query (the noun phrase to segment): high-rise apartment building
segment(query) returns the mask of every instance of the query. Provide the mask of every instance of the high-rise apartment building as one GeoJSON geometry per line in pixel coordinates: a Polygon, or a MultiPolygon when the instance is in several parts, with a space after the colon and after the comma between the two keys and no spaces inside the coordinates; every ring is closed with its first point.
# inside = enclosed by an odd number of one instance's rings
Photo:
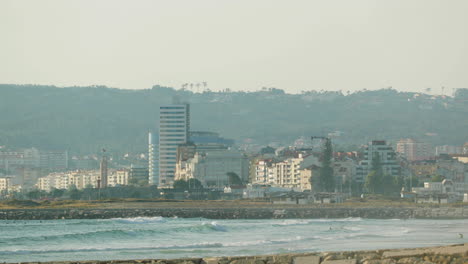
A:
{"type": "Polygon", "coordinates": [[[158,185],[159,183],[159,179],[158,175],[159,173],[158,165],[157,142],[155,136],[150,132],[148,136],[148,161],[149,177],[148,181],[150,185],[158,185]]]}
{"type": "Polygon", "coordinates": [[[190,127],[190,109],[189,104],[173,104],[160,107],[159,136],[159,187],[172,187],[174,181],[177,157],[177,148],[180,144],[184,144],[188,142],[188,139],[190,127]]]}

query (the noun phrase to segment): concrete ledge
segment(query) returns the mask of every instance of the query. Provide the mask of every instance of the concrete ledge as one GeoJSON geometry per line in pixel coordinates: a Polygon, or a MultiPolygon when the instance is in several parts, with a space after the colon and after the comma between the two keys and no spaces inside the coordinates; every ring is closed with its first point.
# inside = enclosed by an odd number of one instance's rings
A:
{"type": "Polygon", "coordinates": [[[101,261],[72,261],[46,262],[53,264],[103,264],[107,263],[122,264],[272,264],[276,263],[283,264],[428,264],[432,263],[449,264],[464,264],[468,263],[468,243],[454,245],[423,248],[407,249],[391,249],[371,251],[353,251],[337,252],[315,253],[297,253],[259,256],[223,257],[190,258],[184,259],[163,259],[123,260],[101,261]]]}

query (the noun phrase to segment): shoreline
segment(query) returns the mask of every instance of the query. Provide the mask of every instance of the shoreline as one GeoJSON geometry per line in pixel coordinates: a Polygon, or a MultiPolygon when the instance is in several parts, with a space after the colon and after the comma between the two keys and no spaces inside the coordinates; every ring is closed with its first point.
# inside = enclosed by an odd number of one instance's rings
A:
{"type": "Polygon", "coordinates": [[[24,263],[40,263],[63,264],[102,264],[106,263],[125,264],[211,264],[271,264],[275,263],[286,264],[398,264],[396,263],[410,264],[425,263],[423,264],[436,263],[442,263],[462,264],[468,262],[468,243],[442,246],[415,248],[393,249],[386,249],[355,251],[341,251],[305,253],[292,253],[254,256],[218,257],[191,258],[169,259],[145,259],[123,260],[110,260],[64,261],[30,262],[21,262],[24,263]]]}
{"type": "Polygon", "coordinates": [[[344,218],[386,219],[468,219],[468,208],[461,207],[457,208],[446,207],[436,208],[423,207],[421,208],[408,208],[392,207],[386,208],[378,207],[374,208],[370,207],[363,208],[337,207],[325,207],[321,208],[313,207],[286,207],[277,206],[273,207],[241,207],[233,208],[211,207],[188,207],[166,208],[111,208],[105,209],[99,208],[39,209],[0,209],[0,220],[43,220],[66,219],[101,219],[120,218],[153,217],[159,216],[164,217],[196,218],[217,219],[295,219],[344,218]]]}

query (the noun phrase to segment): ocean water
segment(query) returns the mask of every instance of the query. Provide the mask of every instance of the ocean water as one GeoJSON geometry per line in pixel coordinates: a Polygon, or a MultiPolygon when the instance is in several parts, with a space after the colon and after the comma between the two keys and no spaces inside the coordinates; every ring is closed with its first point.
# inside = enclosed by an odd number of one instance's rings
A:
{"type": "Polygon", "coordinates": [[[468,220],[379,220],[355,218],[337,219],[239,220],[222,220],[166,218],[158,217],[140,217],[97,220],[42,220],[20,221],[6,220],[0,221],[0,261],[5,262],[45,261],[60,260],[101,260],[124,259],[167,258],[214,256],[254,255],[279,253],[376,249],[443,245],[468,242],[468,220]],[[464,238],[460,238],[460,233],[464,234],[464,238]]]}

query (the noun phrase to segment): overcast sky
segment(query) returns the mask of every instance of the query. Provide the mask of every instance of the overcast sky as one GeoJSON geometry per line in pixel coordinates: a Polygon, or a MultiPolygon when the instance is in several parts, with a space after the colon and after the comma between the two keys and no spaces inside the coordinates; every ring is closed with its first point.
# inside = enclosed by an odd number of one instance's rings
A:
{"type": "Polygon", "coordinates": [[[131,89],[151,88],[155,83],[180,88],[182,83],[207,82],[210,89],[257,90],[264,86],[280,88],[293,93],[303,90],[342,90],[377,89],[391,86],[399,90],[421,91],[429,87],[435,92],[444,86],[447,94],[453,88],[468,87],[468,0],[341,0],[305,1],[245,0],[182,0],[150,1],[110,0],[42,1],[0,0],[0,83],[31,84],[50,84],[60,86],[83,85],[104,85],[112,87],[131,89]]]}

